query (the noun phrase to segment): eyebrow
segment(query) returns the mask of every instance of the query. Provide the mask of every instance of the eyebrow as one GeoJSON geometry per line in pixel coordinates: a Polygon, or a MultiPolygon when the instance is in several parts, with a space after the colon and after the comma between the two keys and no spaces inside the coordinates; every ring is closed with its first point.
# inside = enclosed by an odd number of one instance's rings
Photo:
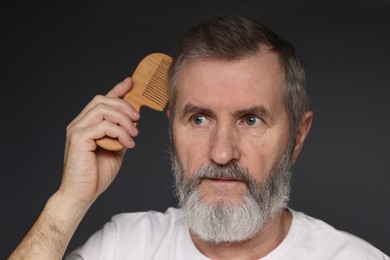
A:
{"type": "Polygon", "coordinates": [[[185,117],[190,114],[206,114],[212,116],[214,116],[214,113],[209,109],[200,107],[190,103],[186,105],[183,110],[183,113],[182,117],[185,117]]]}

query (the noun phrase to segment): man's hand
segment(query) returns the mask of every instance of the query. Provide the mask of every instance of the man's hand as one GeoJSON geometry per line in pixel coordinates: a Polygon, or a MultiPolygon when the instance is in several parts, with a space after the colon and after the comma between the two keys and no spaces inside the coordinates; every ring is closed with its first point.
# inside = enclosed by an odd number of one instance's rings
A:
{"type": "Polygon", "coordinates": [[[97,198],[111,183],[115,177],[121,165],[125,151],[107,151],[97,146],[95,140],[106,136],[117,138],[126,148],[133,148],[135,145],[133,139],[138,133],[138,129],[134,126],[134,122],[139,120],[139,114],[125,101],[121,99],[130,89],[132,79],[128,78],[117,85],[105,96],[96,96],[67,128],[67,140],[65,149],[64,168],[64,173],[62,182],[59,191],[85,202],[91,202],[97,198]]]}
{"type": "Polygon", "coordinates": [[[139,120],[139,114],[125,101],[121,98],[130,90],[132,82],[129,77],[122,82],[118,84],[105,96],[96,96],[68,126],[64,160],[64,171],[61,184],[57,192],[51,196],[34,225],[12,254],[9,259],[62,259],[65,250],[78,225],[90,206],[101,193],[112,183],[120,168],[126,150],[113,152],[104,150],[96,145],[95,140],[106,136],[117,138],[124,147],[132,149],[135,145],[133,138],[139,133],[133,123],[139,120]]]}

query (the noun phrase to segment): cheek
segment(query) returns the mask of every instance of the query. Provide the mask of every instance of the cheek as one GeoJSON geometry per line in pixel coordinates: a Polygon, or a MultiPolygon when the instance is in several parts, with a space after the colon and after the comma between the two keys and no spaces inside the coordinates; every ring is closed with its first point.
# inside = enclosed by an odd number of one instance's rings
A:
{"type": "Polygon", "coordinates": [[[251,172],[252,176],[256,181],[258,183],[262,181],[268,173],[269,171],[268,159],[264,153],[255,149],[247,149],[245,153],[243,154],[242,155],[241,160],[241,164],[245,167],[251,172]]]}
{"type": "Polygon", "coordinates": [[[266,179],[272,170],[274,163],[278,161],[280,150],[274,145],[272,145],[270,141],[266,139],[262,139],[257,142],[252,139],[250,142],[242,142],[240,162],[244,166],[252,173],[252,177],[256,180],[257,183],[262,183],[264,179],[266,179]]]}
{"type": "Polygon", "coordinates": [[[192,174],[199,169],[199,167],[207,161],[207,143],[192,136],[186,131],[185,127],[173,127],[173,136],[176,154],[176,155],[184,170],[186,174],[192,174]]]}

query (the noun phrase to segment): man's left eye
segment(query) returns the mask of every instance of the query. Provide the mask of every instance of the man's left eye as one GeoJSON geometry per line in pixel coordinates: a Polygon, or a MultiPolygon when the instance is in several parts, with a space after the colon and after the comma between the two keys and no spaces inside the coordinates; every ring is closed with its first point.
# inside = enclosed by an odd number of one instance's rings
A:
{"type": "Polygon", "coordinates": [[[205,116],[199,115],[195,115],[197,116],[192,117],[192,120],[195,125],[203,125],[207,123],[207,120],[205,116]]]}
{"type": "Polygon", "coordinates": [[[245,123],[249,126],[254,126],[262,122],[263,121],[259,118],[253,116],[249,116],[245,118],[245,123]]]}

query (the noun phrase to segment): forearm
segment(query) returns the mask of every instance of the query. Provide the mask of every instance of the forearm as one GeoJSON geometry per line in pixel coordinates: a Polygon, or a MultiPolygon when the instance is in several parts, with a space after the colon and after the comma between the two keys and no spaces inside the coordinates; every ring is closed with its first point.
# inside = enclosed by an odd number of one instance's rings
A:
{"type": "Polygon", "coordinates": [[[90,206],[97,197],[112,183],[118,172],[126,150],[112,152],[98,149],[95,141],[110,133],[112,137],[123,141],[122,145],[128,148],[134,147],[133,137],[139,134],[133,123],[139,120],[139,113],[122,98],[131,88],[132,80],[128,78],[122,82],[118,84],[105,96],[97,95],[68,126],[64,160],[64,171],[60,188],[47,202],[44,209],[31,229],[12,254],[9,259],[51,259],[62,259],[64,253],[74,232],[90,206]]]}
{"type": "Polygon", "coordinates": [[[9,258],[10,260],[19,259],[62,259],[62,258],[70,240],[80,222],[89,208],[90,204],[81,202],[71,197],[66,196],[60,192],[56,192],[47,202],[42,212],[33,226],[9,258]]]}

